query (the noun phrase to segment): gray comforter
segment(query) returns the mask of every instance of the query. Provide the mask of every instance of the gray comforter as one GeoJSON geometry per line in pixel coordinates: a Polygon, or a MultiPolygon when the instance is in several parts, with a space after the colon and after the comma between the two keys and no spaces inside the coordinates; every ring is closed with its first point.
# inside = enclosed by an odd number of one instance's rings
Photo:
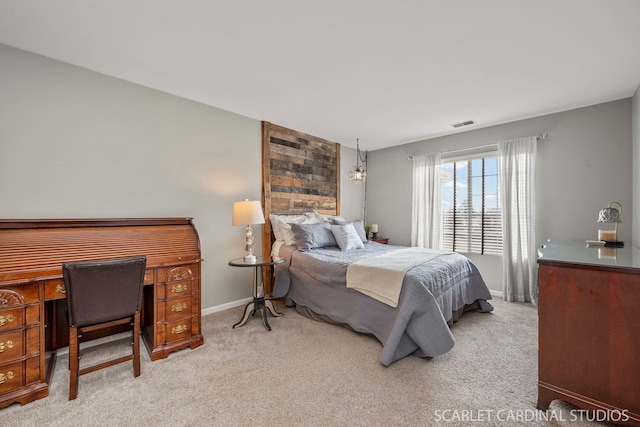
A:
{"type": "Polygon", "coordinates": [[[410,354],[422,357],[432,357],[446,353],[454,346],[455,341],[448,324],[453,311],[475,302],[478,311],[492,311],[493,307],[487,302],[492,296],[475,265],[467,258],[457,253],[447,252],[409,270],[404,279],[399,299],[398,307],[394,308],[346,286],[346,273],[349,264],[365,257],[378,255],[402,247],[368,242],[363,250],[341,251],[337,248],[325,248],[302,252],[294,246],[282,246],[279,255],[285,258],[286,262],[277,266],[273,298],[285,297],[319,315],[328,317],[334,322],[347,325],[356,331],[373,335],[384,345],[379,359],[386,366],[410,354]]]}

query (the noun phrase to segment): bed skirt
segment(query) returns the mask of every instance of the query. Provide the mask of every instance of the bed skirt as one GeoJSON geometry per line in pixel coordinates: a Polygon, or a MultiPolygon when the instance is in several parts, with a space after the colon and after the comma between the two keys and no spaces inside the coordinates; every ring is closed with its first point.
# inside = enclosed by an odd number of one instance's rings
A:
{"type": "MultiPolygon", "coordinates": [[[[489,312],[493,310],[493,307],[490,303],[483,299],[479,299],[470,304],[467,304],[457,310],[453,310],[450,317],[447,321],[447,323],[450,327],[461,318],[463,314],[470,311],[485,312],[489,312]]],[[[296,311],[303,316],[313,320],[324,322],[345,327],[354,330],[346,323],[337,322],[328,317],[328,316],[316,313],[308,307],[297,305],[291,299],[287,298],[285,300],[285,305],[289,307],[295,307],[296,311]]]]}

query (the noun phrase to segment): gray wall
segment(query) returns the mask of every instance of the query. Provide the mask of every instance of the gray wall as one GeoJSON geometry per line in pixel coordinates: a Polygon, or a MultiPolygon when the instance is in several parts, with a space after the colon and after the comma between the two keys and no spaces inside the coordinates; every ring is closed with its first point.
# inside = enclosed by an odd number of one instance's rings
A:
{"type": "MultiPolygon", "coordinates": [[[[204,262],[202,266],[202,306],[205,310],[217,310],[241,303],[252,294],[251,274],[248,270],[229,267],[226,262],[244,254],[244,228],[231,226],[232,202],[246,198],[257,200],[261,198],[261,121],[207,106],[0,44],[0,218],[14,218],[193,217],[199,234],[204,262]]],[[[342,147],[342,215],[358,217],[361,209],[361,191],[344,180],[356,151],[342,147]]]]}
{"type": "MultiPolygon", "coordinates": [[[[0,218],[139,217],[192,216],[200,235],[203,258],[203,309],[216,309],[236,305],[251,295],[251,282],[247,272],[226,266],[229,259],[243,255],[243,229],[231,226],[232,201],[261,197],[261,136],[259,120],[234,114],[6,46],[0,44],[0,218]]],[[[631,215],[640,203],[640,179],[637,167],[632,175],[632,157],[640,165],[638,92],[633,99],[622,100],[405,145],[369,153],[367,192],[367,224],[379,223],[381,236],[389,237],[394,244],[410,244],[411,186],[411,162],[405,158],[410,155],[489,144],[516,137],[549,133],[549,139],[539,142],[538,195],[538,243],[551,239],[595,239],[597,211],[614,199],[624,205],[621,239],[630,240],[633,221],[636,247],[640,242],[640,219],[631,215]],[[632,202],[632,182],[636,195],[632,202]]],[[[347,172],[355,163],[355,150],[341,147],[341,214],[349,219],[363,218],[363,186],[348,181],[347,172]]],[[[500,257],[474,257],[492,289],[500,291],[500,257]]]]}
{"type": "MultiPolygon", "coordinates": [[[[538,142],[537,177],[536,242],[540,244],[548,239],[563,240],[584,240],[597,238],[597,229],[606,227],[596,223],[598,212],[611,201],[619,201],[623,206],[622,223],[619,228],[620,238],[630,243],[633,217],[632,188],[632,99],[621,100],[437,138],[372,152],[369,157],[369,178],[367,198],[368,223],[380,223],[381,234],[390,238],[392,243],[410,245],[411,221],[412,163],[407,156],[480,146],[514,138],[549,133],[549,138],[538,142]]],[[[492,290],[501,291],[501,256],[470,256],[477,264],[492,290]]]]}

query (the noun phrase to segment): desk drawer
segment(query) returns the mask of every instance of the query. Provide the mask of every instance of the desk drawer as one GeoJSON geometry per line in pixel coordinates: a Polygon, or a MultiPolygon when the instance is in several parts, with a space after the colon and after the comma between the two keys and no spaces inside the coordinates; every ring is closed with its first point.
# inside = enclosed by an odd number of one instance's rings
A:
{"type": "MultiPolygon", "coordinates": [[[[19,330],[0,334],[0,361],[7,361],[15,359],[23,356],[23,330],[19,330]]],[[[36,351],[38,350],[36,347],[36,351]]]]}
{"type": "Polygon", "coordinates": [[[169,322],[165,324],[165,337],[167,343],[183,339],[188,339],[191,337],[192,325],[192,320],[190,316],[189,318],[178,320],[173,322],[169,322]]]}
{"type": "Polygon", "coordinates": [[[0,309],[8,308],[25,305],[31,303],[35,303],[39,302],[39,287],[38,283],[33,283],[28,285],[18,286],[0,287],[0,309]]]}
{"type": "Polygon", "coordinates": [[[8,310],[0,310],[0,333],[17,328],[23,327],[25,324],[24,310],[21,308],[16,309],[8,310]]]}
{"type": "Polygon", "coordinates": [[[162,268],[158,270],[158,284],[160,285],[158,289],[158,299],[164,299],[179,298],[191,295],[194,291],[194,284],[199,282],[199,274],[198,263],[193,265],[189,265],[170,268],[162,268]]]}
{"type": "Polygon", "coordinates": [[[144,279],[143,283],[145,284],[143,285],[149,285],[154,283],[155,282],[155,278],[154,269],[146,269],[145,272],[144,279]]]}
{"type": "Polygon", "coordinates": [[[0,395],[6,392],[15,390],[26,385],[34,383],[40,380],[39,356],[34,356],[21,361],[3,364],[0,364],[0,395]]]}
{"type": "Polygon", "coordinates": [[[166,310],[165,314],[167,322],[171,322],[183,318],[187,317],[191,317],[192,307],[192,300],[191,296],[185,298],[175,299],[168,301],[165,304],[166,310]]]}
{"type": "Polygon", "coordinates": [[[66,292],[63,279],[53,280],[45,282],[45,300],[54,300],[59,299],[66,298],[66,292]]]}

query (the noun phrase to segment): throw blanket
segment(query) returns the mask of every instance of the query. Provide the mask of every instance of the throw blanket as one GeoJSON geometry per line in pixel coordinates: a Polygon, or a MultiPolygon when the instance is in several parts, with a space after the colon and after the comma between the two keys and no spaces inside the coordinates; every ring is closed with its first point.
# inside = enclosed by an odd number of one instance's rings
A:
{"type": "Polygon", "coordinates": [[[443,254],[445,252],[428,249],[412,247],[393,251],[380,255],[360,260],[350,265],[347,270],[347,286],[386,304],[392,307],[397,307],[400,293],[406,272],[412,268],[443,254]]]}

